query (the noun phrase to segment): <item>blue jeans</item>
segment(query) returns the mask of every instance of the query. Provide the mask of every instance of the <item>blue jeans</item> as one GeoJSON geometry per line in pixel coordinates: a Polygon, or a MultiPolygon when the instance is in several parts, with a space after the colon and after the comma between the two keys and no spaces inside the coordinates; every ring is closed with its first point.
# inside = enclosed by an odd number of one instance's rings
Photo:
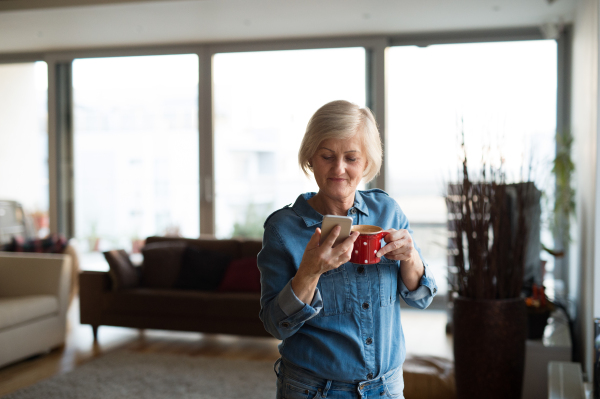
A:
{"type": "Polygon", "coordinates": [[[404,386],[402,368],[398,368],[390,371],[378,378],[357,383],[349,383],[329,380],[318,377],[280,358],[275,364],[275,371],[277,375],[277,399],[364,399],[385,398],[404,399],[403,390],[404,386]]]}

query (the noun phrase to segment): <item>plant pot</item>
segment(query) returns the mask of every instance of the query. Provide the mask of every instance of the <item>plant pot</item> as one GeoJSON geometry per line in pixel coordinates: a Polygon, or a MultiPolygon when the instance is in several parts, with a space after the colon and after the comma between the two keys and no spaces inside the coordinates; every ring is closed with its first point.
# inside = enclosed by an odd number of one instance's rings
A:
{"type": "Polygon", "coordinates": [[[526,306],[523,300],[519,298],[502,300],[477,300],[459,297],[454,300],[453,328],[456,390],[458,399],[482,399],[507,398],[516,399],[521,398],[525,357],[525,344],[527,333],[527,321],[526,306]]]}

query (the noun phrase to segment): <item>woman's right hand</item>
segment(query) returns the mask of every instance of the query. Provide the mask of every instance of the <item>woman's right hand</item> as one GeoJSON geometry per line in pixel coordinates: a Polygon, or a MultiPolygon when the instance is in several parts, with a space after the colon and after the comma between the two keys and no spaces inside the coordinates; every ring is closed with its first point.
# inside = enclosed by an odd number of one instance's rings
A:
{"type": "Polygon", "coordinates": [[[354,243],[359,235],[359,232],[352,232],[351,235],[338,245],[333,247],[335,241],[341,230],[340,226],[335,226],[323,243],[319,245],[321,237],[321,229],[317,228],[311,238],[306,247],[298,270],[292,282],[292,288],[296,296],[305,303],[310,304],[313,298],[315,289],[319,279],[320,275],[330,270],[335,269],[350,260],[354,243]]]}

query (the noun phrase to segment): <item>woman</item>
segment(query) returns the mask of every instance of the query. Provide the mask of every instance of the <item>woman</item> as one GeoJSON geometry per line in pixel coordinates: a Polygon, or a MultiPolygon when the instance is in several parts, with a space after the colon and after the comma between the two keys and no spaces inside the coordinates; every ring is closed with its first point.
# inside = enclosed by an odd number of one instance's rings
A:
{"type": "Polygon", "coordinates": [[[299,164],[307,175],[312,171],[320,192],[301,194],[293,204],[273,213],[266,221],[262,249],[258,256],[262,287],[260,316],[268,332],[283,341],[279,347],[281,358],[275,366],[278,377],[276,398],[360,398],[377,396],[402,398],[404,385],[401,368],[405,358],[405,345],[400,319],[399,295],[412,307],[426,308],[437,291],[435,282],[412,240],[407,219],[396,202],[380,189],[358,191],[357,187],[361,180],[369,181],[377,175],[381,166],[382,148],[374,117],[369,110],[345,101],[335,101],[322,106],[310,119],[299,152],[299,164]],[[323,214],[351,216],[354,224],[376,225],[391,233],[384,238],[386,243],[376,255],[382,258],[379,264],[365,266],[349,263],[351,252],[358,233],[354,232],[340,244],[332,246],[341,229],[336,226],[322,244],[320,226],[323,214]]]}

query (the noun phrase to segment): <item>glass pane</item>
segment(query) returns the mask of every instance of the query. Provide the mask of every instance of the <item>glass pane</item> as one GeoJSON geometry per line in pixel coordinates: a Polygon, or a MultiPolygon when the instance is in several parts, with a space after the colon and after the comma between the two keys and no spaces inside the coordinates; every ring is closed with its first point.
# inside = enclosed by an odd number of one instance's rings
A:
{"type": "Polygon", "coordinates": [[[83,267],[88,269],[107,268],[99,252],[111,249],[123,249],[136,253],[139,249],[140,241],[151,235],[171,235],[194,237],[199,236],[199,167],[198,116],[198,57],[194,55],[173,55],[74,60],[73,67],[74,103],[75,213],[75,228],[81,251],[88,257],[83,259],[83,267]]]}
{"type": "Polygon", "coordinates": [[[318,108],[330,101],[343,99],[365,106],[365,52],[363,48],[309,50],[217,54],[214,58],[215,145],[216,231],[218,237],[240,236],[262,238],[264,220],[273,211],[293,202],[300,193],[319,190],[316,183],[301,172],[297,160],[298,149],[309,119],[318,108]]]}
{"type": "Polygon", "coordinates": [[[47,64],[43,62],[0,65],[0,201],[9,201],[0,206],[0,245],[9,241],[12,234],[30,238],[35,237],[44,238],[49,232],[48,209],[49,205],[48,160],[47,107],[47,64]]]}
{"type": "Polygon", "coordinates": [[[400,204],[414,227],[415,237],[433,268],[441,291],[446,290],[446,209],[443,197],[446,182],[455,178],[459,165],[459,149],[461,125],[464,129],[469,162],[472,169],[477,170],[483,156],[489,162],[497,162],[504,157],[508,180],[520,180],[522,166],[528,167],[531,159],[533,169],[532,173],[539,189],[551,187],[550,162],[554,156],[554,134],[556,126],[557,53],[556,41],[540,41],[439,45],[423,48],[408,46],[388,49],[387,57],[388,79],[388,142],[386,154],[388,161],[398,156],[398,162],[388,162],[388,191],[400,204]]]}

